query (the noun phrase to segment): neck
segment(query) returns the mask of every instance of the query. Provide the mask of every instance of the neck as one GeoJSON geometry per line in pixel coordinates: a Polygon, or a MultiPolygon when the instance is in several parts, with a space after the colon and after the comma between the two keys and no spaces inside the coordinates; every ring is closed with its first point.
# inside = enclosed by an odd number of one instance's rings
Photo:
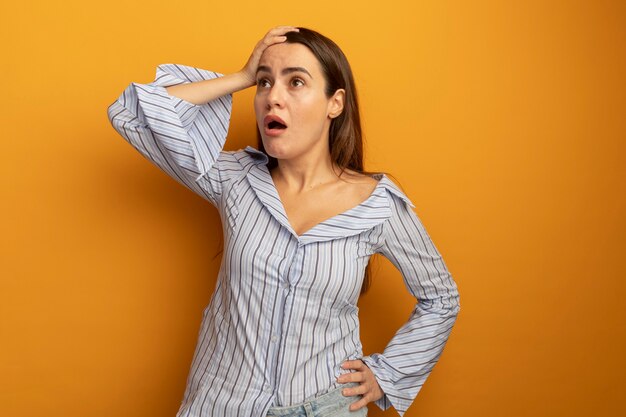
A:
{"type": "Polygon", "coordinates": [[[283,160],[278,159],[278,165],[272,173],[274,181],[280,181],[289,189],[295,192],[304,192],[322,184],[334,181],[338,178],[339,172],[332,162],[329,151],[327,150],[316,155],[307,154],[295,159],[283,160]]]}

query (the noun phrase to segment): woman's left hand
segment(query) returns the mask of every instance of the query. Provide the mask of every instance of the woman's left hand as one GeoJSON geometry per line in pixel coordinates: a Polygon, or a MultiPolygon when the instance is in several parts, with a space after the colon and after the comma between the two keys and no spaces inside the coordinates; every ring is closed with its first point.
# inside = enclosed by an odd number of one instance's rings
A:
{"type": "Polygon", "coordinates": [[[353,396],[360,395],[364,396],[360,400],[355,402],[350,405],[350,410],[354,411],[366,406],[370,402],[375,401],[383,397],[384,394],[377,381],[373,373],[363,361],[359,360],[350,360],[345,362],[341,365],[343,369],[353,369],[357,371],[340,375],[336,380],[341,383],[356,382],[360,384],[358,387],[345,388],[342,392],[344,396],[353,396]]]}

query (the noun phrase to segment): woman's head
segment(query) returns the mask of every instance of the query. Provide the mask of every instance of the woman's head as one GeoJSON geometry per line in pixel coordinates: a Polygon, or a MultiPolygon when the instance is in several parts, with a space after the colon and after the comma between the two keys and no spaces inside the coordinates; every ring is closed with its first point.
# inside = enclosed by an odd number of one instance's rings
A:
{"type": "Polygon", "coordinates": [[[340,168],[363,172],[362,136],[357,96],[351,68],[344,54],[333,41],[314,31],[300,27],[298,32],[288,32],[284,43],[271,46],[264,53],[260,63],[257,78],[257,94],[254,101],[258,127],[264,131],[259,134],[259,148],[266,151],[270,157],[270,166],[276,166],[276,157],[281,158],[281,151],[289,152],[291,144],[286,140],[281,142],[282,137],[290,139],[297,137],[301,146],[319,146],[316,142],[320,137],[327,138],[327,147],[332,161],[340,168]],[[268,122],[277,119],[279,123],[285,122],[287,129],[267,129],[268,122]],[[290,119],[285,121],[281,113],[290,119]],[[299,68],[306,72],[295,70],[299,68]]]}

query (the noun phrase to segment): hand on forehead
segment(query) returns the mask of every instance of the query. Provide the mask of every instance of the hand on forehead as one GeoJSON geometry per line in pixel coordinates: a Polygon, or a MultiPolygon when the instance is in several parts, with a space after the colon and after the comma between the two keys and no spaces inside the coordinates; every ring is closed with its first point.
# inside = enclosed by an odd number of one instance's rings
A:
{"type": "Polygon", "coordinates": [[[293,69],[303,69],[305,73],[312,77],[314,72],[321,72],[321,67],[315,55],[304,45],[297,43],[283,43],[270,46],[264,52],[260,60],[258,70],[274,73],[293,72],[293,69]],[[292,71],[284,71],[290,69],[292,71]]]}

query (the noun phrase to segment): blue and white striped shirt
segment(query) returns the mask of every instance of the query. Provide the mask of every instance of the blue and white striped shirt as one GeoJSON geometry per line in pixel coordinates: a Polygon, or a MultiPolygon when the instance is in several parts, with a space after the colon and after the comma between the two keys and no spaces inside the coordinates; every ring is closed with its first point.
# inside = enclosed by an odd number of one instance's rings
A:
{"type": "Polygon", "coordinates": [[[217,73],[180,65],[166,64],[158,67],[155,81],[148,84],[131,83],[108,110],[109,119],[116,130],[143,155],[175,179],[216,206],[222,218],[224,239],[224,252],[215,292],[204,312],[199,338],[178,417],[205,416],[265,416],[270,406],[287,406],[310,400],[340,385],[336,380],[339,375],[350,371],[339,367],[346,360],[362,359],[373,372],[385,395],[375,403],[383,410],[393,406],[402,416],[412,402],[438,359],[457,316],[460,304],[457,288],[440,255],[412,209],[412,202],[384,175],[377,176],[378,183],[371,195],[363,203],[318,224],[301,235],[296,234],[290,225],[267,167],[268,156],[253,148],[232,152],[222,151],[230,118],[232,97],[228,95],[203,105],[196,105],[168,94],[164,87],[218,77],[217,73]],[[373,253],[382,253],[401,271],[407,288],[419,301],[407,322],[399,329],[382,354],[363,355],[360,339],[357,302],[368,260],[373,253]]]}

